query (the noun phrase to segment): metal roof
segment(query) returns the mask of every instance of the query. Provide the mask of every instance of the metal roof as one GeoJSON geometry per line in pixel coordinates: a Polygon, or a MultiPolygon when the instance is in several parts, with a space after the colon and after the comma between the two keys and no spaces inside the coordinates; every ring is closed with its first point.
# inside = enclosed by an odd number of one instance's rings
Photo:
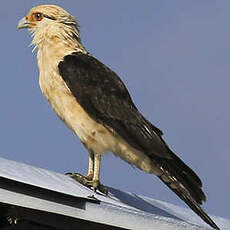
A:
{"type": "MultiPolygon", "coordinates": [[[[118,190],[114,188],[109,188],[109,192],[108,196],[94,192],[67,176],[62,174],[20,163],[0,158],[0,203],[18,207],[50,213],[67,217],[122,229],[144,230],[163,229],[173,230],[178,229],[210,229],[200,218],[190,210],[186,208],[182,208],[171,204],[130,193],[118,190]]],[[[223,229],[230,229],[230,221],[219,217],[212,216],[215,222],[223,229]]]]}

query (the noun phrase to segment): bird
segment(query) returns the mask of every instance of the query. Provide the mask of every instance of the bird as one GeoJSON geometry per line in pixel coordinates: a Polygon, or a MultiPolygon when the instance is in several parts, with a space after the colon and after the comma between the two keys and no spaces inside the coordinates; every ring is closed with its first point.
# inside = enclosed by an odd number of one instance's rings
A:
{"type": "Polygon", "coordinates": [[[32,8],[18,23],[17,29],[27,28],[32,36],[32,44],[37,51],[37,59],[39,71],[39,84],[42,92],[58,116],[78,137],[89,153],[88,175],[84,176],[79,173],[71,173],[70,176],[86,186],[107,194],[108,190],[100,181],[100,165],[103,154],[110,152],[130,164],[147,173],[155,175],[165,184],[199,216],[208,224],[215,229],[220,229],[200,206],[207,199],[202,189],[202,183],[198,175],[173,152],[163,138],[163,132],[143,116],[134,103],[126,87],[119,76],[110,68],[91,55],[83,45],[80,35],[79,24],[75,17],[58,5],[40,5],[32,8]]]}

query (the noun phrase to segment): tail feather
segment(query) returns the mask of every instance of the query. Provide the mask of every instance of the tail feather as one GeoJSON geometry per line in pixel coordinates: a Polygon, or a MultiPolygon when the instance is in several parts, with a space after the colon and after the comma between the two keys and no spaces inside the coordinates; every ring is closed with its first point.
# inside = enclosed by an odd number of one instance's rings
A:
{"type": "MultiPolygon", "coordinates": [[[[189,167],[175,154],[171,151],[170,151],[173,157],[174,161],[178,168],[184,169],[182,170],[186,172],[187,173],[183,173],[184,176],[188,178],[188,180],[193,182],[193,184],[196,184],[198,188],[199,186],[200,188],[202,187],[202,183],[200,179],[196,173],[189,167]]],[[[206,199],[205,194],[203,194],[203,201],[207,200],[206,199]]]]}
{"type": "Polygon", "coordinates": [[[201,204],[206,201],[206,197],[202,189],[202,183],[200,179],[194,171],[189,167],[178,157],[172,152],[173,160],[171,161],[167,161],[166,163],[168,170],[172,172],[176,172],[179,177],[180,175],[181,181],[183,181],[192,197],[194,198],[197,203],[201,204]],[[173,165],[172,163],[173,161],[173,165]]]}
{"type": "MultiPolygon", "coordinates": [[[[201,188],[202,183],[199,183],[200,180],[196,174],[187,166],[183,163],[186,167],[180,168],[176,167],[178,166],[178,163],[175,158],[174,160],[165,160],[162,163],[160,167],[162,174],[158,176],[171,190],[175,193],[198,215],[208,224],[215,229],[219,229],[219,228],[214,222],[200,206],[201,202],[206,200],[205,195],[201,188]],[[195,176],[195,181],[194,178],[194,174],[195,176]],[[193,172],[191,175],[191,171],[193,172]],[[198,178],[199,180],[196,179],[198,178]]],[[[182,161],[178,158],[181,162],[178,162],[180,166],[182,161]]]]}

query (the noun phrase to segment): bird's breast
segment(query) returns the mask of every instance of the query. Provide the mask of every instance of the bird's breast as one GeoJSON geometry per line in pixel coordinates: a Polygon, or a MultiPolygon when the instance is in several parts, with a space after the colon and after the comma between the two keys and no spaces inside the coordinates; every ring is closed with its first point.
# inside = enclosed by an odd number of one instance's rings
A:
{"type": "Polygon", "coordinates": [[[40,87],[43,93],[54,110],[58,116],[80,139],[85,146],[89,149],[94,150],[97,154],[102,154],[107,151],[113,151],[115,143],[114,142],[114,137],[112,132],[102,125],[98,123],[91,118],[89,116],[77,101],[59,74],[53,71],[47,75],[47,73],[40,73],[39,81],[40,87]]]}

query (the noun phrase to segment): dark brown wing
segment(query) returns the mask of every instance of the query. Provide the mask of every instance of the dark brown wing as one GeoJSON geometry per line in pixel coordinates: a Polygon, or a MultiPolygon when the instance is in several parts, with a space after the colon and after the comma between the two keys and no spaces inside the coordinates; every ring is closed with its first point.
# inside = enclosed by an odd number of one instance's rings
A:
{"type": "Polygon", "coordinates": [[[139,112],[133,102],[125,86],[117,75],[110,69],[93,57],[79,52],[77,52],[70,55],[66,56],[62,62],[60,62],[58,67],[60,74],[75,97],[78,102],[93,119],[100,123],[113,129],[121,136],[132,146],[150,156],[156,155],[165,158],[171,158],[164,143],[161,139],[162,132],[143,117],[139,112]]]}

